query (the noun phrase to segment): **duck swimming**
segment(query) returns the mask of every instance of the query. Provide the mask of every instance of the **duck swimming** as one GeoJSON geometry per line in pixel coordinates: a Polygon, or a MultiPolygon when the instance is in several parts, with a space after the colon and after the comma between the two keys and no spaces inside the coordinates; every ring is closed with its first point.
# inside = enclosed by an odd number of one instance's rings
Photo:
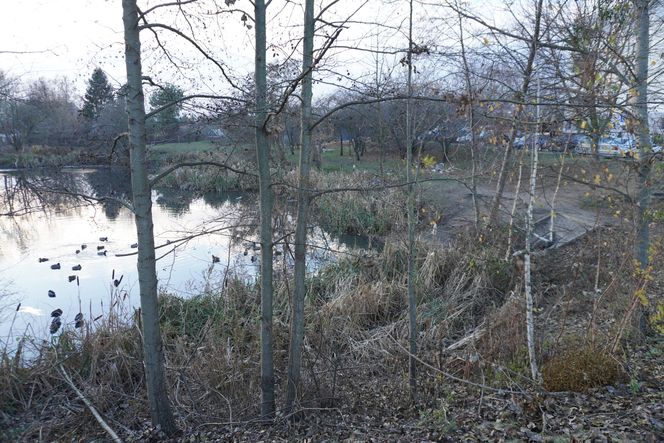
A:
{"type": "Polygon", "coordinates": [[[83,314],[79,312],[75,317],[75,328],[82,328],[84,324],[83,315],[83,314]]]}
{"type": "Polygon", "coordinates": [[[49,329],[51,334],[55,334],[59,329],[61,325],[61,321],[60,316],[55,316],[52,321],[49,329]]]}

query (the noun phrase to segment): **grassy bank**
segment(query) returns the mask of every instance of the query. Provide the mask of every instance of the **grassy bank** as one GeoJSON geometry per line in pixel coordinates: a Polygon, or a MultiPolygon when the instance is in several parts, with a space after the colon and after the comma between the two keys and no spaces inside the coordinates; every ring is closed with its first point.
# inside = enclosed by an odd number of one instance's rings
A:
{"type": "Polygon", "coordinates": [[[336,235],[342,234],[384,236],[390,233],[392,229],[403,224],[405,216],[402,210],[405,194],[403,188],[380,188],[393,182],[382,179],[367,171],[355,171],[346,173],[338,172],[313,172],[311,178],[314,188],[321,190],[350,189],[352,191],[326,193],[316,198],[313,202],[314,217],[321,226],[329,232],[336,235]],[[372,191],[359,191],[372,188],[380,189],[372,191]]]}
{"type": "Polygon", "coordinates": [[[50,168],[77,165],[93,165],[108,164],[108,156],[101,156],[82,148],[61,147],[41,145],[26,146],[19,152],[7,146],[0,148],[0,168],[10,169],[27,168],[50,168]]]}
{"type": "MultiPolygon", "coordinates": [[[[304,438],[311,426],[326,436],[325,423],[333,419],[338,439],[351,438],[366,423],[375,437],[388,440],[407,428],[406,435],[459,441],[474,435],[479,439],[501,437],[527,439],[528,422],[542,418],[522,411],[534,405],[546,409],[548,425],[543,435],[563,435],[569,407],[559,396],[548,396],[527,381],[528,367],[525,355],[523,301],[512,293],[521,282],[512,262],[502,261],[503,247],[460,239],[450,249],[419,242],[416,249],[420,372],[420,397],[414,406],[407,395],[407,363],[406,248],[400,241],[389,241],[380,253],[345,256],[308,278],[306,344],[299,404],[305,412],[302,424],[290,429],[289,438],[304,438]],[[481,388],[450,379],[445,373],[479,384],[481,388]],[[513,395],[483,394],[497,388],[509,390],[513,395]],[[477,401],[485,395],[485,407],[478,410],[477,401]]],[[[626,331],[615,354],[609,348],[630,302],[630,295],[640,282],[628,267],[614,266],[624,261],[619,233],[603,232],[550,255],[535,258],[538,354],[544,368],[544,386],[557,390],[578,390],[575,417],[581,423],[590,424],[594,418],[577,409],[592,408],[596,391],[606,404],[629,401],[650,412],[662,400],[663,374],[655,369],[664,349],[662,342],[643,342],[631,325],[626,331]],[[598,275],[603,298],[594,302],[594,266],[599,253],[607,269],[598,275]],[[600,387],[609,384],[619,394],[615,399],[600,387]]],[[[0,373],[0,435],[7,441],[95,439],[106,437],[63,376],[63,369],[118,433],[129,441],[154,441],[159,433],[149,428],[141,359],[140,324],[119,298],[111,311],[82,331],[67,328],[55,345],[42,344],[37,339],[24,338],[24,346],[33,346],[38,358],[28,361],[4,355],[0,373]]],[[[161,295],[161,319],[171,400],[185,436],[201,442],[215,439],[256,440],[263,432],[276,438],[288,422],[279,418],[275,426],[266,429],[248,422],[259,414],[259,309],[257,288],[252,283],[231,278],[217,290],[187,299],[167,294],[161,295]]],[[[275,287],[274,349],[279,399],[283,398],[288,341],[290,277],[278,274],[275,287]]],[[[649,428],[648,422],[633,423],[619,411],[608,409],[607,426],[620,436],[639,440],[649,428]]],[[[575,438],[589,435],[583,427],[569,430],[575,438]]]]}

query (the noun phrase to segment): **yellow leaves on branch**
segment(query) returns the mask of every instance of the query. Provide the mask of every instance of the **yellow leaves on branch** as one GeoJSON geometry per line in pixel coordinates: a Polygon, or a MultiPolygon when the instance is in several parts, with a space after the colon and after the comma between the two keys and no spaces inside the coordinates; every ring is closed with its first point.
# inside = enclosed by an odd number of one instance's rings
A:
{"type": "Polygon", "coordinates": [[[427,168],[432,168],[436,163],[436,159],[431,155],[426,155],[421,159],[421,163],[422,167],[427,168]]]}
{"type": "Polygon", "coordinates": [[[641,288],[637,290],[636,290],[634,294],[634,297],[638,299],[642,306],[648,306],[649,302],[645,289],[641,288]]]}
{"type": "Polygon", "coordinates": [[[653,329],[660,334],[664,335],[664,303],[658,303],[653,313],[650,317],[650,322],[653,329]]]}

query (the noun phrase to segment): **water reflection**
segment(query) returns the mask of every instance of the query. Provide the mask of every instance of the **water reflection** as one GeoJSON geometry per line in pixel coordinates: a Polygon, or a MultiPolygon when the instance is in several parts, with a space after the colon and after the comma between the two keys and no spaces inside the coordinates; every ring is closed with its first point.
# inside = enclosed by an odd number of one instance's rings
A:
{"type": "MultiPolygon", "coordinates": [[[[139,300],[136,270],[136,235],[132,212],[120,202],[131,202],[130,178],[127,170],[105,169],[74,169],[36,174],[32,172],[0,172],[1,183],[0,220],[0,283],[0,293],[13,293],[0,302],[0,341],[8,337],[9,325],[17,304],[22,303],[12,332],[20,334],[29,327],[38,335],[47,333],[50,322],[49,312],[62,308],[62,324],[70,324],[80,311],[88,318],[94,318],[107,312],[112,293],[119,291],[126,295],[130,304],[136,306],[139,300]],[[111,281],[122,275],[121,284],[116,289],[111,281]],[[114,198],[97,201],[83,195],[98,199],[107,196],[114,198]],[[54,291],[57,297],[49,297],[48,290],[54,291]],[[60,269],[50,269],[56,262],[60,269]]],[[[161,190],[153,193],[153,214],[159,284],[161,289],[184,297],[215,290],[214,284],[221,284],[226,269],[230,269],[239,277],[255,278],[259,264],[258,255],[252,252],[245,255],[245,243],[256,240],[256,196],[239,193],[220,193],[197,197],[191,193],[168,192],[161,190]],[[213,262],[212,255],[220,258],[218,262],[213,262]]],[[[329,238],[319,229],[314,229],[315,235],[322,247],[328,245],[334,249],[347,249],[343,242],[357,242],[351,237],[339,241],[329,238]]],[[[311,262],[315,266],[326,259],[315,247],[311,262]]],[[[287,253],[274,258],[288,268],[292,263],[287,253]]]]}
{"type": "MultiPolygon", "coordinates": [[[[109,168],[101,168],[90,171],[86,176],[88,182],[95,196],[99,197],[104,196],[109,196],[122,201],[131,202],[131,178],[129,170],[125,169],[109,168]]],[[[101,202],[106,217],[110,220],[114,220],[120,215],[120,211],[122,207],[121,203],[116,200],[109,199],[101,202]]]]}

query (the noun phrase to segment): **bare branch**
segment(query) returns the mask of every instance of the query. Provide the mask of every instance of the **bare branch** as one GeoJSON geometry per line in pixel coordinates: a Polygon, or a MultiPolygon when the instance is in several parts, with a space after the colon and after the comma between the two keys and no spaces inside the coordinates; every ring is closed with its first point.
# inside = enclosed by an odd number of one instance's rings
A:
{"type": "Polygon", "coordinates": [[[150,186],[153,187],[161,180],[168,175],[178,169],[186,167],[207,166],[216,166],[220,168],[226,169],[239,174],[246,175],[253,177],[257,177],[257,175],[246,171],[247,170],[239,170],[232,167],[224,163],[212,161],[200,161],[198,162],[185,162],[176,164],[171,166],[151,179],[150,182],[150,186]]]}

